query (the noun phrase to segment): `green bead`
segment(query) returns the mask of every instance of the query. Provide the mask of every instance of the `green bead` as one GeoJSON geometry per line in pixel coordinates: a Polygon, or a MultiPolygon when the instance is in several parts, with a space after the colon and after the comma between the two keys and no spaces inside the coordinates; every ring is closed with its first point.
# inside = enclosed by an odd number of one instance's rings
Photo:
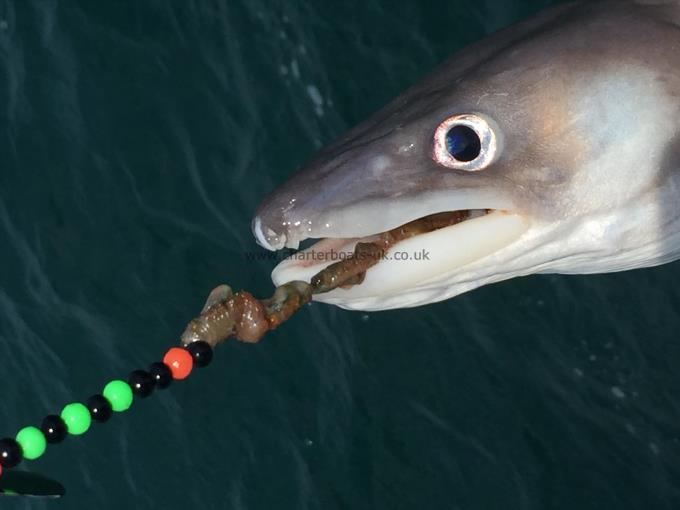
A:
{"type": "Polygon", "coordinates": [[[127,410],[131,405],[133,401],[133,393],[129,384],[121,380],[112,380],[105,387],[102,394],[110,403],[113,411],[120,412],[127,410]]]}
{"type": "Polygon", "coordinates": [[[16,436],[16,441],[21,446],[24,458],[31,460],[36,459],[43,455],[46,449],[46,439],[42,432],[37,427],[29,426],[20,430],[16,436]]]}
{"type": "Polygon", "coordinates": [[[66,425],[68,433],[74,435],[80,435],[85,433],[90,428],[91,422],[91,416],[87,407],[80,403],[71,403],[64,407],[61,413],[61,417],[66,425]]]}

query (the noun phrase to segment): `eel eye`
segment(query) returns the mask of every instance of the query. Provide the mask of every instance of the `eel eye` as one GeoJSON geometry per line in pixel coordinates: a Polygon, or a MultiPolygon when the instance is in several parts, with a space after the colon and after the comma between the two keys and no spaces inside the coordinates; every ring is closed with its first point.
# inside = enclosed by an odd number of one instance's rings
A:
{"type": "Polygon", "coordinates": [[[434,135],[434,141],[433,160],[437,163],[448,168],[470,171],[479,171],[489,166],[494,160],[498,152],[497,125],[490,119],[480,114],[460,114],[445,119],[437,128],[434,135]]]}

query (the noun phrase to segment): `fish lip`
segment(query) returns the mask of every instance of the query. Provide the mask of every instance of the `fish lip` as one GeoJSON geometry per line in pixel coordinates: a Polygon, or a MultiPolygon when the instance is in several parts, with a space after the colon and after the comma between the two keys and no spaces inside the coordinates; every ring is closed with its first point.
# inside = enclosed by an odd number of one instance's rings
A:
{"type": "MultiPolygon", "coordinates": [[[[274,251],[284,248],[298,248],[300,242],[309,239],[334,240],[342,246],[342,241],[355,241],[350,248],[343,246],[339,251],[348,254],[359,239],[380,234],[415,220],[437,213],[466,210],[489,210],[510,215],[521,215],[511,192],[491,187],[484,176],[474,185],[462,185],[456,188],[428,189],[426,193],[408,196],[395,196],[359,201],[337,208],[319,209],[319,200],[308,203],[297,201],[295,207],[283,209],[276,205],[262,207],[252,222],[253,232],[260,245],[274,251]]],[[[421,284],[436,285],[437,277],[450,273],[451,266],[447,261],[440,267],[429,265],[429,277],[415,262],[397,266],[382,260],[367,270],[364,281],[348,290],[340,289],[315,295],[314,300],[350,309],[371,310],[410,306],[421,296],[421,284]],[[384,274],[385,285],[370,285],[380,274],[384,274]],[[403,284],[402,288],[395,292],[394,286],[403,284]]],[[[323,263],[304,264],[305,258],[296,252],[274,267],[271,276],[273,283],[279,285],[294,280],[310,281],[313,276],[338,259],[322,259],[323,263]]],[[[476,251],[468,250],[468,261],[473,257],[485,258],[482,248],[476,251]]],[[[420,242],[428,243],[432,232],[415,236],[416,244],[420,242]]],[[[497,235],[496,231],[480,230],[482,238],[497,235]]],[[[407,240],[395,244],[392,249],[405,249],[407,240]]],[[[437,244],[458,243],[455,236],[437,244]]],[[[278,204],[290,202],[293,197],[285,200],[278,199],[278,204]]],[[[460,249],[454,260],[461,261],[460,249]]],[[[481,236],[472,234],[471,242],[481,236]]],[[[465,225],[475,219],[460,223],[465,225]]],[[[318,249],[316,245],[307,249],[318,249]]]]}
{"type": "MultiPolygon", "coordinates": [[[[400,226],[388,228],[361,236],[343,237],[307,238],[300,239],[300,242],[310,239],[316,239],[316,242],[302,250],[297,251],[288,257],[285,261],[291,259],[301,261],[297,264],[302,267],[308,267],[315,264],[310,264],[300,255],[311,254],[321,254],[320,258],[328,258],[326,256],[334,251],[338,254],[342,253],[344,256],[349,257],[358,243],[363,243],[374,242],[383,234],[400,226]],[[350,249],[339,252],[338,249],[347,248],[348,246],[350,249]]],[[[465,211],[470,213],[475,217],[497,211],[494,209],[463,210],[441,211],[439,212],[453,212],[465,211]],[[475,214],[479,211],[482,214],[475,214]]],[[[260,238],[261,232],[255,235],[261,245],[263,242],[268,244],[266,238],[260,238]]],[[[406,221],[403,225],[412,221],[422,219],[430,215],[425,215],[406,221]]],[[[254,224],[257,228],[261,228],[258,217],[254,219],[254,224]]],[[[403,241],[398,241],[387,250],[389,251],[398,246],[403,241]]],[[[339,260],[337,259],[329,259],[325,266],[327,266],[339,260]]],[[[471,218],[467,218],[459,222],[462,223],[469,220],[471,218]]],[[[282,248],[290,248],[288,245],[282,248]]]]}
{"type": "Polygon", "coordinates": [[[308,210],[304,208],[268,211],[261,209],[251,222],[251,228],[257,244],[270,251],[277,251],[285,248],[298,249],[300,243],[308,239],[347,238],[362,238],[382,233],[414,220],[433,214],[450,211],[487,209],[494,210],[516,211],[517,207],[513,200],[492,190],[478,190],[462,189],[434,191],[406,198],[388,197],[381,199],[355,203],[344,207],[325,210],[308,210]]]}
{"type": "MultiPolygon", "coordinates": [[[[417,294],[419,288],[426,287],[467,267],[476,264],[487,256],[496,254],[520,238],[529,228],[529,218],[524,215],[502,210],[491,210],[452,225],[407,238],[391,246],[386,252],[387,256],[368,269],[363,282],[348,289],[341,288],[313,296],[315,300],[350,309],[385,309],[380,304],[383,299],[391,296],[417,294]],[[397,259],[392,253],[408,253],[415,254],[417,250],[432,252],[432,261],[417,258],[397,259]]],[[[352,253],[356,243],[367,240],[364,238],[337,238],[322,240],[310,247],[289,257],[276,266],[272,272],[272,280],[276,286],[294,280],[311,281],[312,277],[325,268],[352,253]],[[334,254],[329,248],[335,248],[334,254]]]]}

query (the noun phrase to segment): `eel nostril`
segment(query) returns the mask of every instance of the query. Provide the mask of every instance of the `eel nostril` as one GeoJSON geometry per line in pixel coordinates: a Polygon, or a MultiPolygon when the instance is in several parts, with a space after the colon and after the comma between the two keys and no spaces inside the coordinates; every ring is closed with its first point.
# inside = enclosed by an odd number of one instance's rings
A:
{"type": "Polygon", "coordinates": [[[275,251],[284,248],[286,241],[286,236],[283,234],[278,234],[269,228],[263,230],[262,219],[257,215],[252,222],[252,231],[256,239],[257,243],[266,249],[271,251],[275,251]]]}

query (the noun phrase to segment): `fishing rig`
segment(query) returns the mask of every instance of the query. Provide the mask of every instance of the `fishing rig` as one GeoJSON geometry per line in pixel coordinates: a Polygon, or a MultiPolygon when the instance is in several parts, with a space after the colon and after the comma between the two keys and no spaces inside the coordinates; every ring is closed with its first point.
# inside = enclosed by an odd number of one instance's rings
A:
{"type": "Polygon", "coordinates": [[[226,285],[220,285],[211,292],[200,315],[190,322],[181,336],[180,346],[171,347],[164,355],[162,361],[152,362],[146,370],[133,370],[127,380],[117,379],[108,382],[101,393],[93,395],[83,403],[76,402],[66,405],[60,413],[46,416],[39,427],[27,426],[20,430],[14,438],[0,439],[0,495],[58,498],[65,494],[65,489],[59,482],[32,472],[12,469],[24,460],[33,460],[42,456],[50,444],[60,443],[69,436],[77,436],[87,433],[93,422],[104,423],[115,413],[123,412],[130,408],[135,398],[143,399],[156,390],[166,389],[173,381],[185,380],[195,368],[203,368],[211,363],[215,346],[230,338],[251,343],[258,342],[267,332],[276,328],[309,302],[315,294],[325,293],[338,288],[347,288],[362,283],[368,269],[378,263],[393,245],[404,239],[464,221],[470,215],[467,210],[451,213],[440,213],[419,219],[373,237],[370,241],[357,243],[352,254],[346,258],[330,265],[311,278],[310,283],[295,281],[277,287],[269,299],[257,299],[245,291],[234,292],[226,285]]]}

